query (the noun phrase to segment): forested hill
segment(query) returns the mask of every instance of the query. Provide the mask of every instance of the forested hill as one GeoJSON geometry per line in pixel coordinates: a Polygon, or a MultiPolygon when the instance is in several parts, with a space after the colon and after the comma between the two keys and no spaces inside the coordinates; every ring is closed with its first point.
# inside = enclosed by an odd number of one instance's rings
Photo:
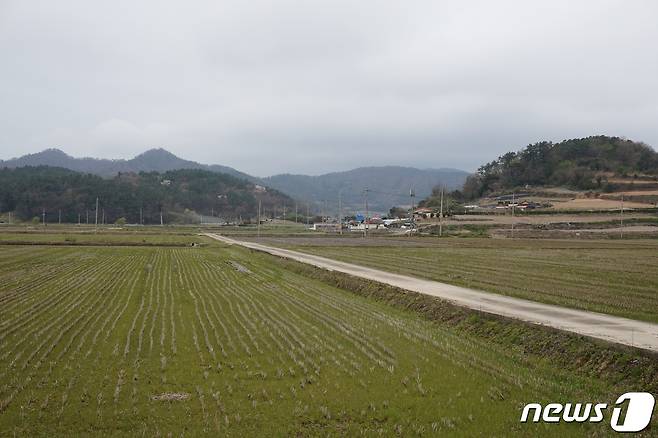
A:
{"type": "Polygon", "coordinates": [[[608,180],[614,176],[658,175],[658,153],[645,144],[616,137],[594,136],[586,138],[567,140],[558,143],[542,142],[529,145],[518,152],[508,152],[497,159],[480,167],[475,175],[470,176],[464,185],[463,193],[466,199],[473,199],[492,192],[526,186],[561,186],[584,190],[605,190],[610,184],[608,180]]]}
{"type": "Polygon", "coordinates": [[[263,211],[271,212],[275,208],[279,209],[285,204],[289,206],[295,202],[276,190],[262,188],[244,180],[225,174],[202,170],[190,169],[163,172],[122,173],[110,179],[104,179],[99,176],[53,167],[40,166],[11,169],[0,169],[0,212],[12,211],[20,219],[26,220],[41,216],[44,208],[50,221],[57,221],[60,209],[63,222],[77,222],[79,213],[84,223],[87,212],[92,216],[97,196],[106,216],[106,223],[112,223],[122,217],[131,223],[139,223],[141,208],[145,224],[159,223],[162,209],[166,223],[177,222],[195,222],[197,216],[194,212],[210,216],[212,210],[217,215],[231,219],[241,216],[246,220],[256,215],[259,199],[262,203],[263,211]]]}

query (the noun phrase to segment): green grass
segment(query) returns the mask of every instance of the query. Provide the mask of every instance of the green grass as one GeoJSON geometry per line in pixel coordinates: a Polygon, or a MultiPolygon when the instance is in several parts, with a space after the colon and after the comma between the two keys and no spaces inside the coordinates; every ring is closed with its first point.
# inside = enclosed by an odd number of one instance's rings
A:
{"type": "Polygon", "coordinates": [[[589,379],[550,363],[429,321],[418,314],[342,290],[288,268],[266,255],[218,245],[204,248],[125,248],[6,246],[0,252],[0,435],[218,435],[252,436],[313,435],[433,435],[438,433],[461,436],[562,435],[610,432],[605,424],[548,426],[518,423],[520,409],[527,402],[611,400],[617,394],[613,384],[598,378],[589,379]],[[186,400],[168,401],[153,399],[167,393],[185,394],[186,400]]]}
{"type": "Polygon", "coordinates": [[[527,239],[431,239],[403,239],[345,239],[265,240],[264,242],[344,261],[516,297],[654,322],[658,322],[658,240],[611,241],[575,241],[527,239]]]}
{"type": "MultiPolygon", "coordinates": [[[[238,237],[243,236],[256,236],[259,228],[254,224],[239,226],[179,225],[156,226],[152,225],[142,226],[128,226],[104,225],[97,228],[93,225],[58,224],[38,225],[0,224],[0,244],[49,244],[94,245],[128,245],[135,244],[180,246],[194,242],[201,243],[198,233],[211,232],[217,232],[238,237]]],[[[268,222],[261,225],[260,230],[261,236],[302,236],[317,235],[317,232],[308,230],[305,224],[288,221],[274,223],[268,222]]]]}
{"type": "Polygon", "coordinates": [[[129,246],[187,246],[193,243],[202,243],[202,239],[195,233],[182,231],[175,233],[159,233],[144,231],[137,232],[131,231],[101,229],[97,232],[88,229],[78,230],[71,228],[59,230],[37,230],[19,231],[15,230],[9,231],[0,229],[0,245],[22,245],[31,244],[35,245],[110,246],[124,245],[129,246]]]}
{"type": "MultiPolygon", "coordinates": [[[[292,236],[300,236],[317,234],[317,232],[308,229],[306,223],[289,221],[284,222],[279,221],[275,222],[266,222],[260,225],[260,235],[264,237],[267,236],[279,236],[283,235],[292,236]]],[[[212,227],[206,226],[202,228],[209,232],[216,232],[227,235],[232,235],[237,237],[242,236],[256,236],[258,232],[258,228],[256,224],[250,224],[241,226],[218,226],[212,227]]]]}

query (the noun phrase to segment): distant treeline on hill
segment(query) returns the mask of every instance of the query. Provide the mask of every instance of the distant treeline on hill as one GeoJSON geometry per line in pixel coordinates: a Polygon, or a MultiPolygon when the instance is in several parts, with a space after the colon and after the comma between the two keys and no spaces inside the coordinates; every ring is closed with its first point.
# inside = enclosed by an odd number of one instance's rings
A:
{"type": "Polygon", "coordinates": [[[608,176],[658,175],[658,153],[645,144],[616,137],[594,136],[580,139],[566,140],[558,143],[542,142],[532,144],[517,152],[508,152],[497,159],[480,167],[476,174],[470,176],[465,183],[462,192],[457,194],[466,199],[475,199],[492,192],[526,186],[560,186],[583,190],[614,190],[613,183],[608,181],[608,176]]]}
{"type": "Polygon", "coordinates": [[[0,213],[11,211],[20,219],[27,220],[37,217],[41,218],[42,210],[46,210],[50,222],[57,221],[60,210],[63,222],[73,223],[78,221],[78,214],[85,222],[87,211],[92,217],[97,197],[105,213],[106,223],[112,223],[123,217],[130,223],[139,223],[141,210],[145,224],[160,223],[160,211],[164,213],[166,222],[183,222],[191,220],[195,216],[192,212],[209,215],[212,210],[221,217],[249,219],[257,214],[258,199],[262,202],[263,210],[271,211],[285,204],[290,206],[294,201],[276,190],[268,189],[266,191],[250,182],[225,174],[195,169],[175,170],[162,173],[155,172],[123,173],[107,180],[98,176],[54,167],[41,166],[10,169],[6,168],[0,169],[0,213]]]}

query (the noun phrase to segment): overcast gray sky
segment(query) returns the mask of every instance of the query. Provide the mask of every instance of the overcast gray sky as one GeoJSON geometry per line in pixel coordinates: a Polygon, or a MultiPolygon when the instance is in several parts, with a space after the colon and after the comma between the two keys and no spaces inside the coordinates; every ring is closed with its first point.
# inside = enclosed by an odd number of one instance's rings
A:
{"type": "Polygon", "coordinates": [[[0,158],[4,159],[57,146],[72,155],[110,158],[131,157],[151,147],[164,147],[184,158],[226,165],[260,176],[283,172],[314,174],[366,165],[403,165],[473,169],[483,162],[531,142],[603,134],[623,136],[658,147],[658,1],[586,1],[328,1],[134,1],[0,0],[0,158]]]}

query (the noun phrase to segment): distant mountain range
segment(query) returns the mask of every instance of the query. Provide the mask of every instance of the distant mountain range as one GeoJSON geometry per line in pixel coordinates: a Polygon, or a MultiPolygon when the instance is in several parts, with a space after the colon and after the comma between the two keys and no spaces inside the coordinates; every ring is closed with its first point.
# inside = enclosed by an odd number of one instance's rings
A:
{"type": "Polygon", "coordinates": [[[135,173],[146,171],[164,172],[180,169],[198,169],[222,173],[276,189],[301,202],[310,203],[313,210],[318,211],[326,208],[329,215],[337,209],[339,192],[346,212],[364,209],[365,189],[368,188],[368,201],[370,210],[374,212],[386,212],[391,207],[397,205],[409,205],[411,201],[409,194],[410,189],[415,190],[416,200],[422,199],[430,194],[434,186],[445,185],[448,190],[461,187],[469,174],[458,169],[421,169],[395,166],[367,167],[315,176],[282,174],[264,178],[255,177],[227,166],[217,165],[208,165],[180,158],[165,149],[151,149],[131,159],[117,159],[75,158],[58,149],[47,149],[41,152],[4,161],[0,160],[0,167],[14,168],[30,166],[54,166],[109,178],[121,173],[135,173]]]}
{"type": "Polygon", "coordinates": [[[0,167],[15,168],[29,166],[48,166],[59,167],[80,172],[93,174],[104,177],[112,177],[120,173],[150,171],[161,172],[182,169],[199,169],[225,173],[236,177],[253,181],[253,177],[227,166],[215,165],[205,165],[192,161],[182,159],[163,148],[149,150],[130,159],[117,159],[75,158],[58,149],[47,149],[41,152],[26,155],[5,161],[0,160],[0,167]]]}
{"type": "Polygon", "coordinates": [[[434,186],[443,185],[449,190],[461,188],[469,174],[463,171],[454,169],[423,169],[395,166],[385,166],[381,167],[364,167],[342,172],[330,173],[318,176],[282,174],[262,179],[263,183],[295,198],[310,201],[320,209],[326,208],[329,215],[334,215],[341,196],[342,204],[348,211],[365,211],[366,189],[369,210],[375,212],[386,212],[393,206],[407,206],[411,204],[410,190],[414,191],[415,197],[414,204],[430,195],[434,186]]]}

